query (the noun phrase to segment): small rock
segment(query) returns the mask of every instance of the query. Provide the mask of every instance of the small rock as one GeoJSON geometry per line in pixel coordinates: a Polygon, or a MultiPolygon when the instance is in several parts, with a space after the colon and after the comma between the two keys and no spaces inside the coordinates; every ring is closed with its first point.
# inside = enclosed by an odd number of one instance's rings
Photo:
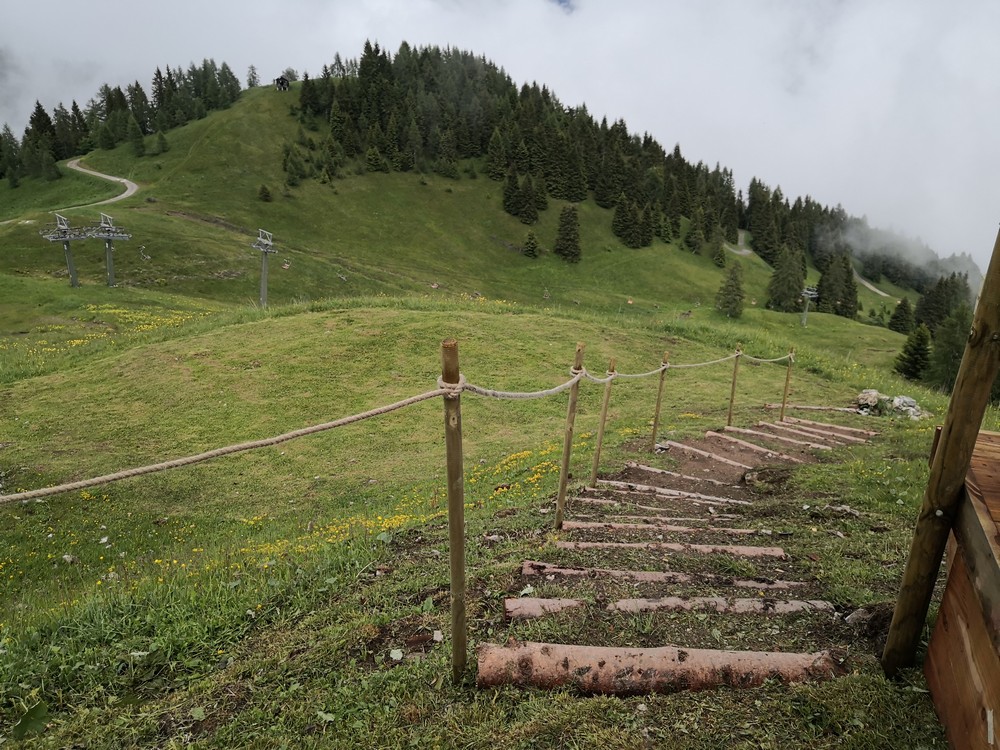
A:
{"type": "Polygon", "coordinates": [[[863,608],[861,608],[852,613],[845,618],[846,623],[852,626],[857,626],[865,624],[872,616],[871,612],[863,608]]]}
{"type": "Polygon", "coordinates": [[[63,554],[62,558],[64,562],[71,565],[76,564],[80,561],[77,557],[70,554],[63,554]]]}

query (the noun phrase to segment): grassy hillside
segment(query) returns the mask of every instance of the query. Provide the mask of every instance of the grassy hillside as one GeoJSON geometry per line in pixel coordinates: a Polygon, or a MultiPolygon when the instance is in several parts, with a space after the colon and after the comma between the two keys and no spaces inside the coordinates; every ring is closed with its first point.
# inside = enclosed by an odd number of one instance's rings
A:
{"type": "MultiPolygon", "coordinates": [[[[741,320],[726,320],[712,306],[724,271],[669,244],[628,251],[610,233],[610,214],[588,202],[580,207],[584,260],[570,267],[549,253],[531,261],[516,251],[529,229],[501,211],[500,185],[482,176],[363,175],[281,192],[280,145],[297,134],[287,95],[258,88],[233,107],[170,133],[170,151],[135,161],[126,148],[89,155],[88,166],[137,180],[139,195],[106,208],[134,237],[116,246],[117,289],[103,286],[103,247],[95,241],[73,246],[83,286],[70,289],[60,250],[36,234],[58,201],[99,196],[106,183],[53,194],[51,186],[25,184],[24,204],[0,230],[0,492],[44,486],[266,437],[369,409],[435,388],[441,339],[457,338],[465,378],[490,389],[535,390],[566,381],[576,342],[586,343],[586,367],[599,375],[613,356],[621,373],[655,369],[666,350],[675,365],[723,358],[741,343],[748,354],[775,359],[796,348],[792,401],[844,405],[864,387],[911,395],[940,415],[946,397],[902,382],[890,370],[902,336],[831,315],[776,314],[761,309],[770,270],[755,256],[743,257],[749,303],[741,320]],[[259,226],[274,232],[269,311],[255,308],[260,255],[249,247],[259,226]],[[270,184],[275,201],[257,201],[259,184],[270,184]]],[[[441,403],[436,399],[380,418],[245,454],[26,504],[0,505],[0,740],[35,747],[323,747],[661,745],[694,748],[732,746],[941,747],[941,735],[917,671],[900,684],[883,680],[871,645],[858,643],[853,674],[830,684],[618,700],[451,686],[448,680],[448,575],[441,403]],[[446,638],[421,659],[397,663],[388,655],[408,634],[437,631],[446,638]]],[[[771,512],[794,513],[788,544],[798,561],[845,609],[893,599],[926,475],[932,423],[883,419],[880,442],[798,470],[775,498],[771,512]],[[840,502],[864,513],[836,526],[851,544],[849,556],[804,508],[840,502]]],[[[503,640],[508,632],[495,609],[516,578],[520,558],[552,542],[550,504],[556,488],[566,397],[502,402],[463,396],[472,638],[503,640]]],[[[691,437],[725,422],[732,368],[726,365],[669,372],[660,436],[691,437]]],[[[616,383],[602,471],[611,472],[646,452],[657,379],[616,383]]],[[[747,425],[764,416],[763,402],[780,400],[786,367],[745,363],[740,372],[735,422],[747,425]]],[[[602,389],[583,384],[571,469],[575,484],[590,471],[602,389]]],[[[559,207],[555,201],[533,230],[550,247],[559,207]]],[[[96,210],[66,211],[75,224],[93,221],[96,210]]],[[[881,298],[865,291],[865,308],[881,298]]]]}

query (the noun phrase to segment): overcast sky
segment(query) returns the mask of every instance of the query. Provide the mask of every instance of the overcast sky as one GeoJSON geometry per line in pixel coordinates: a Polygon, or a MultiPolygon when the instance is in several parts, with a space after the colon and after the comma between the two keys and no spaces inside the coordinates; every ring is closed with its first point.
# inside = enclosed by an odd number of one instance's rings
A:
{"type": "Polygon", "coordinates": [[[743,192],[754,175],[793,198],[803,194],[928,242],[941,256],[968,251],[985,271],[1000,222],[1000,2],[989,0],[565,0],[180,0],[139,4],[131,0],[5,0],[0,25],[0,118],[20,135],[37,98],[50,113],[58,102],[86,104],[103,82],[123,86],[137,79],[148,89],[155,66],[184,66],[208,57],[227,62],[242,81],[251,63],[267,81],[289,66],[314,75],[339,52],[345,59],[359,56],[366,37],[393,53],[404,39],[414,46],[450,46],[480,54],[505,69],[517,84],[534,81],[548,86],[565,106],[586,104],[593,117],[623,118],[632,132],[648,132],[669,150],[677,142],[687,159],[730,168],[743,192]]]}

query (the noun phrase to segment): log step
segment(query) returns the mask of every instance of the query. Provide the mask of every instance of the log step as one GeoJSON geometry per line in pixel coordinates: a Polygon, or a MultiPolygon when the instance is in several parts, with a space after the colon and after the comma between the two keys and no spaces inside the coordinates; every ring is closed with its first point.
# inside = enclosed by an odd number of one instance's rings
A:
{"type": "Polygon", "coordinates": [[[711,689],[721,687],[757,687],[769,679],[779,679],[785,682],[799,682],[812,679],[829,679],[843,672],[842,668],[829,652],[802,653],[737,651],[667,647],[637,649],[523,642],[505,645],[482,643],[477,650],[478,664],[477,685],[481,688],[509,685],[549,689],[572,687],[584,693],[628,695],[711,689]]]}
{"type": "Polygon", "coordinates": [[[622,599],[607,605],[607,610],[634,613],[653,611],[706,611],[724,614],[790,614],[808,611],[834,612],[835,608],[830,602],[819,600],[778,600],[762,598],[741,598],[731,599],[719,596],[697,597],[672,597],[622,599]]]}
{"type": "Polygon", "coordinates": [[[561,527],[565,530],[587,530],[602,529],[628,531],[656,531],[672,533],[694,533],[715,532],[724,534],[748,536],[764,533],[753,529],[718,527],[692,527],[661,523],[627,523],[596,521],[574,521],[566,520],[561,527]]]}
{"type": "Polygon", "coordinates": [[[839,431],[869,437],[877,436],[879,433],[875,431],[816,421],[805,419],[786,416],[783,421],[787,423],[803,425],[824,429],[839,431]]]}
{"type": "Polygon", "coordinates": [[[692,581],[702,581],[742,588],[749,588],[763,590],[786,590],[807,585],[803,582],[795,581],[756,579],[737,579],[706,573],[694,575],[673,571],[639,571],[593,568],[578,568],[562,567],[543,562],[527,560],[522,563],[522,576],[554,576],[594,578],[604,576],[612,578],[628,580],[640,583],[688,583],[692,581]]]}
{"type": "Polygon", "coordinates": [[[657,444],[658,449],[666,446],[667,451],[671,448],[675,448],[683,452],[687,452],[717,461],[721,463],[748,470],[752,469],[753,467],[716,454],[689,446],[673,441],[668,440],[661,444],[657,444]]]}
{"type": "Polygon", "coordinates": [[[505,614],[508,619],[532,619],[559,612],[564,610],[583,606],[584,602],[580,600],[567,598],[552,598],[520,597],[505,599],[505,614]]]}
{"type": "Polygon", "coordinates": [[[713,431],[706,431],[705,436],[710,438],[712,437],[721,439],[750,450],[776,458],[793,463],[805,463],[802,459],[796,458],[753,443],[736,438],[730,435],[713,431]]]}
{"type": "Polygon", "coordinates": [[[798,445],[820,450],[832,450],[829,445],[816,443],[794,439],[756,430],[727,426],[723,429],[728,432],[731,432],[764,438],[794,445],[798,445]]]}
{"type": "MultiPolygon", "coordinates": [[[[710,510],[710,515],[702,517],[680,517],[662,516],[665,510],[663,507],[649,506],[642,504],[602,498],[576,497],[574,501],[583,504],[594,505],[612,508],[626,506],[630,508],[650,511],[662,515],[659,520],[670,521],[710,521],[718,519],[737,519],[738,515],[732,514],[716,513],[710,510]]],[[[707,504],[699,501],[690,501],[694,504],[700,505],[707,504]]]]}
{"type": "Polygon", "coordinates": [[[708,483],[719,486],[731,486],[730,484],[716,479],[687,475],[664,469],[636,463],[637,462],[626,462],[626,467],[653,473],[665,475],[690,481],[702,483],[708,483]]]}
{"type": "Polygon", "coordinates": [[[840,446],[848,443],[857,444],[867,443],[864,439],[837,433],[799,426],[794,427],[780,423],[758,422],[755,426],[761,428],[780,431],[782,433],[815,440],[820,440],[840,446]]]}
{"type": "Polygon", "coordinates": [[[740,500],[665,488],[655,486],[609,480],[598,480],[598,484],[622,490],[634,492],[649,493],[680,499],[687,498],[715,503],[744,505],[748,506],[752,504],[750,501],[740,500]]]}
{"type": "Polygon", "coordinates": [[[736,545],[706,545],[663,542],[639,542],[635,543],[619,542],[578,542],[558,541],[555,545],[557,549],[575,550],[584,549],[643,549],[695,554],[726,554],[741,557],[756,558],[767,557],[785,560],[786,556],[783,549],[779,547],[759,547],[736,545]]]}

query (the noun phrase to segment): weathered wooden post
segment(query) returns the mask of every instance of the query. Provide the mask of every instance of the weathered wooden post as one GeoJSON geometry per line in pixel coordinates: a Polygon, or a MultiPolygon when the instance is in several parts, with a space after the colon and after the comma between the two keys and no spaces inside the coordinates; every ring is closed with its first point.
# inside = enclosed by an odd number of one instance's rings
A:
{"type": "MultiPolygon", "coordinates": [[[[445,444],[446,448],[451,591],[452,648],[452,681],[459,684],[466,669],[467,657],[464,492],[464,477],[460,393],[444,396],[445,444]]],[[[442,382],[456,386],[460,381],[457,343],[453,338],[442,341],[442,382]]]]}
{"type": "MultiPolygon", "coordinates": [[[[555,524],[556,529],[562,529],[568,478],[569,464],[571,454],[573,435],[579,388],[579,380],[571,386],[567,416],[558,491],[555,524]]],[[[577,343],[574,362],[572,371],[574,375],[578,374],[583,368],[584,343],[577,343]]]]}
{"type": "Polygon", "coordinates": [[[783,422],[790,389],[790,381],[794,359],[795,347],[789,349],[787,368],[782,401],[779,416],[779,422],[783,422]]]}
{"type": "Polygon", "coordinates": [[[742,344],[738,343],[736,348],[735,355],[730,399],[727,420],[727,426],[731,426],[732,422],[738,375],[740,359],[742,355],[742,344]]]}
{"type": "Polygon", "coordinates": [[[656,442],[660,419],[662,399],[666,374],[669,361],[669,352],[665,351],[662,358],[662,368],[660,375],[654,415],[652,433],[651,437],[650,452],[654,452],[656,447],[656,442]]]}
{"type": "Polygon", "coordinates": [[[607,374],[609,378],[605,385],[605,388],[593,462],[591,475],[588,486],[592,488],[596,486],[596,483],[604,436],[614,374],[616,366],[616,359],[612,358],[609,363],[607,374]]]}
{"type": "Polygon", "coordinates": [[[963,497],[965,480],[993,383],[1000,368],[1000,234],[998,234],[976,309],[970,333],[931,465],[930,473],[882,657],[882,665],[886,675],[895,676],[901,669],[913,664],[949,533],[963,497]]]}

